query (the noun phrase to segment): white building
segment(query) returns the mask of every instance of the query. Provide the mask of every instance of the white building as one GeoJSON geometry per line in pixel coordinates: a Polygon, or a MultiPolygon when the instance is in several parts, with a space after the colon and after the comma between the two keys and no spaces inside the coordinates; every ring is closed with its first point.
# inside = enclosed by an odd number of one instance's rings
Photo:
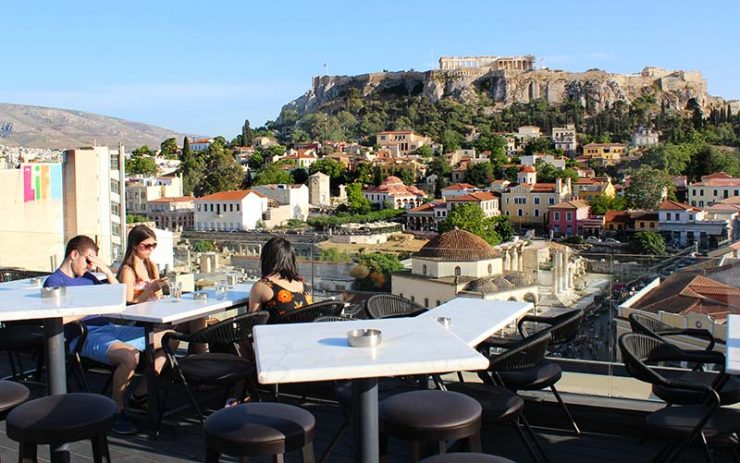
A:
{"type": "Polygon", "coordinates": [[[195,207],[195,229],[201,231],[214,230],[219,231],[232,231],[251,230],[257,228],[258,222],[263,221],[263,214],[268,210],[268,198],[263,194],[250,190],[220,192],[194,199],[195,207]]]}
{"type": "Polygon", "coordinates": [[[631,144],[638,147],[645,146],[650,146],[655,145],[659,143],[659,133],[655,132],[650,129],[645,129],[644,127],[640,127],[631,135],[631,144]]]}
{"type": "Polygon", "coordinates": [[[285,207],[287,214],[287,219],[296,219],[305,221],[308,215],[309,207],[309,191],[307,186],[303,184],[294,184],[290,185],[282,184],[270,184],[266,185],[254,186],[251,190],[265,196],[270,200],[269,207],[285,207]]]}
{"type": "Polygon", "coordinates": [[[556,149],[560,149],[567,154],[572,154],[576,152],[577,146],[577,136],[575,124],[568,124],[564,127],[553,127],[552,132],[552,138],[556,149]]]}
{"type": "Polygon", "coordinates": [[[689,184],[688,190],[688,202],[695,207],[701,207],[710,206],[728,198],[736,197],[740,197],[740,178],[735,178],[728,174],[723,172],[719,172],[708,175],[702,176],[701,181],[689,184]]]}
{"type": "Polygon", "coordinates": [[[687,204],[665,199],[658,208],[658,215],[659,229],[666,241],[680,247],[692,245],[696,242],[701,248],[716,247],[719,242],[729,239],[731,226],[729,220],[711,220],[707,218],[705,211],[697,209],[687,204]]]}
{"type": "Polygon", "coordinates": [[[330,182],[330,177],[322,172],[317,172],[309,176],[309,200],[310,204],[320,206],[331,205],[330,182]]]}
{"type": "Polygon", "coordinates": [[[420,206],[426,196],[425,193],[414,186],[406,186],[398,177],[392,176],[388,176],[382,184],[377,187],[363,189],[363,196],[372,203],[383,205],[387,202],[391,203],[393,208],[400,209],[404,208],[408,209],[420,206]]]}
{"type": "Polygon", "coordinates": [[[205,151],[209,149],[210,145],[214,139],[202,138],[200,139],[195,139],[190,142],[190,148],[191,152],[200,152],[205,151]]]}
{"type": "Polygon", "coordinates": [[[144,177],[140,176],[130,177],[126,180],[125,194],[127,207],[127,213],[134,214],[149,215],[149,202],[162,198],[175,198],[183,196],[183,186],[181,177],[173,175],[168,176],[150,177],[144,177]]]}
{"type": "Polygon", "coordinates": [[[556,168],[560,170],[564,170],[566,166],[566,160],[560,157],[556,157],[551,154],[536,153],[531,155],[524,155],[520,156],[520,164],[523,166],[534,166],[538,160],[542,160],[543,162],[551,165],[556,168]]]}
{"type": "Polygon", "coordinates": [[[515,135],[520,145],[524,145],[528,143],[528,142],[541,136],[541,132],[540,127],[534,126],[520,126],[515,135]]]}
{"type": "Polygon", "coordinates": [[[123,149],[111,150],[106,146],[76,148],[64,151],[62,169],[64,213],[64,242],[82,233],[94,239],[99,247],[99,256],[106,262],[112,262],[123,255],[125,236],[125,193],[122,199],[124,164],[118,153],[123,149]]]}

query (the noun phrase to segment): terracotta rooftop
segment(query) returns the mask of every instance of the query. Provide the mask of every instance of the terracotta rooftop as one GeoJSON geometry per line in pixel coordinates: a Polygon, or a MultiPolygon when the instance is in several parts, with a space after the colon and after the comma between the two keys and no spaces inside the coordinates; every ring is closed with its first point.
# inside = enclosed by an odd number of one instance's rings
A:
{"type": "Polygon", "coordinates": [[[208,195],[201,197],[195,199],[201,201],[236,201],[240,200],[244,198],[250,194],[254,194],[262,198],[266,198],[266,196],[258,192],[251,190],[238,190],[234,191],[230,191],[220,192],[208,195]]]}
{"type": "Polygon", "coordinates": [[[483,260],[493,258],[497,256],[498,252],[484,240],[480,237],[474,234],[464,230],[455,229],[441,234],[430,241],[421,248],[415,257],[436,259],[453,262],[462,262],[483,260]]]}
{"type": "Polygon", "coordinates": [[[536,171],[535,167],[531,166],[522,166],[519,170],[519,172],[532,173],[536,173],[536,171]]]}
{"type": "Polygon", "coordinates": [[[590,204],[584,200],[570,200],[568,201],[563,201],[559,203],[549,207],[549,209],[573,209],[590,208],[590,204]]]}
{"type": "Polygon", "coordinates": [[[149,201],[151,203],[165,203],[180,202],[184,202],[193,201],[195,198],[192,196],[183,196],[179,197],[164,197],[149,201]]]}
{"type": "Polygon", "coordinates": [[[457,191],[476,188],[475,186],[470,184],[464,183],[456,183],[458,184],[453,184],[446,187],[441,190],[446,190],[457,191]]]}
{"type": "Polygon", "coordinates": [[[447,201],[452,202],[478,202],[490,200],[495,199],[497,196],[490,192],[474,192],[468,194],[447,198],[447,201]]]}
{"type": "Polygon", "coordinates": [[[694,211],[698,209],[696,209],[688,204],[679,202],[673,200],[665,199],[660,205],[658,209],[661,210],[679,210],[694,211]]]}

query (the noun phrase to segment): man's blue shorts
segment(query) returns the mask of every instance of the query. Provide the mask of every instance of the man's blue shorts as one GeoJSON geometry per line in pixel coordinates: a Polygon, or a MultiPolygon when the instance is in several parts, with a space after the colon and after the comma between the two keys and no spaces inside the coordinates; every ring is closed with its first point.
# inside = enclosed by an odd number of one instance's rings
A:
{"type": "MultiPolygon", "coordinates": [[[[100,363],[111,365],[111,361],[108,357],[108,352],[112,344],[118,341],[123,342],[133,347],[142,352],[145,350],[145,332],[143,327],[109,324],[99,326],[89,326],[87,338],[81,352],[81,356],[91,359],[100,363]]],[[[73,350],[79,338],[70,341],[70,348],[73,350]]]]}

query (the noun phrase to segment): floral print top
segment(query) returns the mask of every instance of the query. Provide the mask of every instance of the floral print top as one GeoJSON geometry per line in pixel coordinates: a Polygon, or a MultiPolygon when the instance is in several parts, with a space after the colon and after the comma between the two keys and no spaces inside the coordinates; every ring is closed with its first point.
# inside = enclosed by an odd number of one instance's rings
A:
{"type": "Polygon", "coordinates": [[[311,295],[305,285],[302,292],[293,292],[268,279],[260,280],[273,290],[273,297],[268,301],[264,303],[265,310],[278,316],[297,310],[305,306],[313,303],[311,295]]]}

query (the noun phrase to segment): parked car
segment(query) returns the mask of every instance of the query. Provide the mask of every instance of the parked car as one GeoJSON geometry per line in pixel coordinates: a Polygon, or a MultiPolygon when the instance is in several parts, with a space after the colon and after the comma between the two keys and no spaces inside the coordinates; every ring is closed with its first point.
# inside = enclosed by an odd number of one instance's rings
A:
{"type": "Polygon", "coordinates": [[[586,238],[586,242],[591,243],[601,243],[601,239],[595,236],[590,236],[586,238]]]}
{"type": "Polygon", "coordinates": [[[607,238],[602,242],[610,244],[621,244],[621,242],[620,241],[613,238],[607,238]]]}

